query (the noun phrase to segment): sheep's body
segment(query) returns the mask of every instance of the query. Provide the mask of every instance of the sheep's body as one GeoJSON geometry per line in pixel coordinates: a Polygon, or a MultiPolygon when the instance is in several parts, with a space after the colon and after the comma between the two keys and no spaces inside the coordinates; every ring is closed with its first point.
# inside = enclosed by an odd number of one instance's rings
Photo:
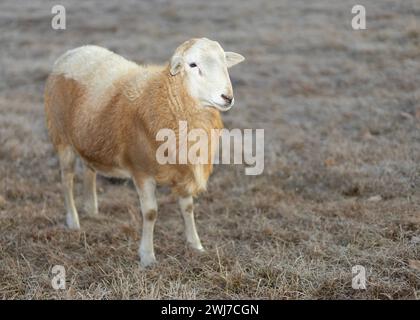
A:
{"type": "Polygon", "coordinates": [[[155,137],[158,129],[169,128],[177,132],[179,119],[187,121],[189,128],[202,128],[209,132],[213,128],[222,128],[222,123],[218,111],[209,108],[203,109],[194,105],[194,101],[187,96],[182,85],[164,73],[166,66],[140,66],[106,49],[94,46],[86,46],[69,51],[57,60],[46,86],[46,108],[48,127],[57,149],[69,146],[92,168],[104,175],[119,177],[132,177],[135,171],[139,171],[145,176],[153,176],[158,183],[171,185],[178,194],[194,194],[203,190],[212,168],[211,164],[205,165],[157,165],[155,157],[157,145],[155,137]]]}
{"type": "Polygon", "coordinates": [[[225,53],[218,43],[204,38],[187,41],[177,49],[169,64],[161,66],[140,66],[103,48],[92,46],[86,46],[70,50],[57,60],[47,81],[45,92],[45,107],[48,130],[59,157],[67,215],[67,223],[70,228],[80,229],[79,221],[73,195],[74,164],[77,154],[85,163],[84,190],[84,208],[88,214],[98,214],[96,191],[96,172],[106,175],[132,178],[138,191],[143,217],[143,232],[139,250],[142,264],[146,266],[155,262],[153,246],[153,230],[157,212],[157,203],[154,195],[156,184],[169,185],[178,196],[182,214],[184,219],[187,241],[194,249],[203,250],[201,243],[196,231],[193,212],[193,196],[204,189],[212,168],[211,160],[217,147],[218,137],[212,135],[213,129],[219,129],[223,127],[218,109],[227,111],[233,104],[232,89],[226,67],[241,62],[243,57],[235,53],[225,53]],[[208,139],[208,164],[157,164],[156,153],[162,142],[155,140],[159,129],[173,129],[179,149],[180,142],[179,121],[187,121],[188,130],[199,128],[206,132],[208,139]],[[198,68],[187,69],[187,61],[192,58],[211,62],[208,67],[208,89],[198,68]],[[215,100],[215,108],[208,107],[206,102],[215,100]]]}

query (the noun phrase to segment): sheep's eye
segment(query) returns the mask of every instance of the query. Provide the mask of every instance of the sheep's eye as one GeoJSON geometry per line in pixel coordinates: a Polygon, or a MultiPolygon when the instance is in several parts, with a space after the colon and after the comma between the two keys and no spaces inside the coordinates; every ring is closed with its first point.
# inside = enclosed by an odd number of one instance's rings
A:
{"type": "Polygon", "coordinates": [[[192,68],[197,67],[197,64],[195,63],[191,63],[188,65],[192,68]]]}

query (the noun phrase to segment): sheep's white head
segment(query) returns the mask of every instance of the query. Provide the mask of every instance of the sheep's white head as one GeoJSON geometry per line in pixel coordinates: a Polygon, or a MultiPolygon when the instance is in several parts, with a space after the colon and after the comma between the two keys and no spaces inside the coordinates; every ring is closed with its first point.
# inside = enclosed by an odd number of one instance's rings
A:
{"type": "Polygon", "coordinates": [[[211,106],[223,111],[227,111],[233,106],[234,102],[233,92],[229,74],[227,69],[241,62],[245,59],[242,55],[232,52],[225,52],[218,42],[210,40],[206,38],[192,39],[185,42],[180,46],[176,50],[170,61],[170,73],[174,76],[180,72],[185,78],[187,90],[189,90],[189,94],[204,106],[211,106]]]}

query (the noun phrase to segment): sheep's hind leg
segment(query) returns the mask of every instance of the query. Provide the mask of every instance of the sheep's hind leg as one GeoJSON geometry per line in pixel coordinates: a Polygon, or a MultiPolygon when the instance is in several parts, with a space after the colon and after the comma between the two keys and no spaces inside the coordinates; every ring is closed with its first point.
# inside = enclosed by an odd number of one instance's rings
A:
{"type": "Polygon", "coordinates": [[[156,183],[154,179],[150,178],[144,179],[140,177],[134,177],[134,181],[139,195],[143,220],[142,234],[139,251],[141,266],[146,267],[156,263],[153,240],[154,227],[157,216],[157,203],[155,195],[156,183]]]}
{"type": "Polygon", "coordinates": [[[71,147],[67,146],[63,148],[59,148],[58,152],[61,172],[62,181],[62,185],[64,194],[66,210],[66,218],[67,226],[71,229],[80,229],[79,219],[76,207],[75,207],[73,191],[73,185],[75,166],[75,162],[76,158],[74,153],[71,147]]]}
{"type": "Polygon", "coordinates": [[[188,196],[179,198],[179,203],[184,221],[185,227],[185,233],[187,241],[190,247],[200,252],[205,252],[197,233],[194,216],[193,207],[193,196],[188,196]]]}
{"type": "Polygon", "coordinates": [[[96,172],[94,171],[85,164],[84,175],[84,210],[88,215],[95,216],[98,214],[98,205],[96,187],[96,172]]]}

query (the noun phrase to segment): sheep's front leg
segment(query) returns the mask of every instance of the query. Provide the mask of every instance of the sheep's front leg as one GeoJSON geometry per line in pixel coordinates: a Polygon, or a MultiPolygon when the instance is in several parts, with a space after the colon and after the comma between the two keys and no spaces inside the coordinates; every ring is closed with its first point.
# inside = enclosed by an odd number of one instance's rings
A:
{"type": "Polygon", "coordinates": [[[188,244],[194,249],[200,252],[205,252],[198,235],[195,224],[193,208],[193,196],[188,196],[179,198],[179,203],[184,221],[185,227],[185,233],[188,244]]]}
{"type": "Polygon", "coordinates": [[[89,215],[93,215],[94,216],[98,214],[98,208],[96,188],[96,172],[91,169],[86,165],[85,164],[84,177],[84,208],[85,212],[89,215]]]}
{"type": "Polygon", "coordinates": [[[143,222],[142,233],[139,251],[140,258],[142,266],[146,267],[156,263],[156,260],[154,252],[153,238],[154,228],[155,222],[157,218],[157,203],[155,195],[156,183],[154,179],[150,178],[145,179],[139,178],[135,178],[135,183],[140,200],[143,222]]]}

